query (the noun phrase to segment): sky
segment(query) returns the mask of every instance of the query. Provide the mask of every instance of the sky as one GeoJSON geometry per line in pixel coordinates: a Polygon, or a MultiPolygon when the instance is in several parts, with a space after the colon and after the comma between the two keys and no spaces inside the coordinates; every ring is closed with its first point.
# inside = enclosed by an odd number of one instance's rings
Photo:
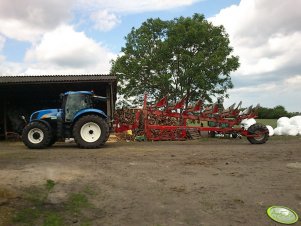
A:
{"type": "Polygon", "coordinates": [[[241,65],[239,69],[231,74],[234,88],[228,91],[230,98],[225,100],[225,107],[235,102],[243,101],[243,106],[255,105],[259,103],[265,107],[273,107],[282,104],[288,111],[301,112],[301,23],[301,0],[135,0],[63,0],[21,0],[0,0],[0,76],[15,75],[85,74],[104,74],[109,73],[111,60],[116,58],[125,44],[125,37],[130,31],[132,27],[138,28],[148,18],[159,18],[167,20],[182,16],[188,17],[196,13],[204,14],[206,18],[215,25],[223,25],[229,35],[230,43],[234,50],[233,54],[239,56],[241,65]]]}

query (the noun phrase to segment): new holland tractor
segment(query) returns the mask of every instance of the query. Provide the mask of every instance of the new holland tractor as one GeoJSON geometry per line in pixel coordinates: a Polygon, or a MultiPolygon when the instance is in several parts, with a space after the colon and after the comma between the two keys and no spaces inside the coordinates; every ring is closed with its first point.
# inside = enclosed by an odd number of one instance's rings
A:
{"type": "Polygon", "coordinates": [[[27,147],[33,149],[40,149],[48,147],[54,144],[58,139],[73,138],[78,146],[82,148],[99,148],[109,139],[109,125],[107,121],[107,115],[102,110],[95,108],[95,104],[100,101],[106,101],[107,97],[96,96],[93,92],[85,91],[78,91],[74,92],[70,91],[60,95],[62,102],[62,109],[47,109],[34,112],[30,117],[30,121],[24,128],[22,134],[22,140],[27,147]]]}

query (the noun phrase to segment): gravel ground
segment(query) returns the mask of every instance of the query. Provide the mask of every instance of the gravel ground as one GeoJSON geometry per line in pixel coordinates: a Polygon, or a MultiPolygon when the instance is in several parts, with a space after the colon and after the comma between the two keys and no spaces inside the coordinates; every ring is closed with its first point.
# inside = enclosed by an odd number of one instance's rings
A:
{"type": "MultiPolygon", "coordinates": [[[[266,216],[266,209],[273,205],[283,205],[292,208],[301,216],[301,137],[293,138],[273,138],[263,145],[252,145],[245,139],[232,140],[228,139],[207,139],[182,142],[122,142],[107,143],[102,149],[90,150],[78,149],[75,144],[58,143],[46,150],[29,150],[21,142],[0,142],[0,217],[0,225],[13,225],[9,219],[14,213],[16,207],[20,201],[20,194],[25,190],[33,186],[42,186],[46,180],[53,180],[56,184],[54,190],[49,194],[48,202],[58,205],[65,202],[69,193],[80,192],[88,188],[94,192],[89,201],[94,205],[93,210],[86,209],[88,216],[90,212],[91,225],[112,225],[149,226],[190,225],[219,226],[242,225],[258,226],[267,225],[279,225],[266,216]]],[[[73,225],[81,225],[77,221],[73,225]]],[[[300,225],[300,221],[295,225],[300,225]]]]}

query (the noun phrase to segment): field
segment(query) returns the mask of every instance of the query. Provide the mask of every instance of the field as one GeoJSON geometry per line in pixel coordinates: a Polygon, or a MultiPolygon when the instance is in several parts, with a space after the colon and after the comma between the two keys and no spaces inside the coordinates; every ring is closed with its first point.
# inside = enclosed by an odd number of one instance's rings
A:
{"type": "Polygon", "coordinates": [[[264,125],[269,125],[273,127],[275,129],[277,126],[277,119],[256,119],[256,122],[259,123],[263,124],[264,125]]]}
{"type": "MultiPolygon", "coordinates": [[[[257,123],[260,123],[264,125],[269,125],[273,127],[274,128],[278,127],[277,126],[277,119],[255,119],[257,123]]],[[[191,125],[197,126],[200,124],[196,123],[188,123],[191,125]]],[[[206,121],[204,121],[202,122],[204,126],[208,126],[206,121]]]]}
{"type": "Polygon", "coordinates": [[[73,143],[60,143],[47,150],[28,150],[21,142],[0,142],[0,225],[41,225],[48,226],[71,225],[80,226],[89,225],[170,226],[184,225],[195,226],[228,226],[232,225],[269,226],[279,225],[266,216],[266,209],[273,205],[283,205],[291,208],[301,215],[301,154],[300,150],[301,137],[274,137],[263,145],[252,145],[245,139],[206,138],[198,140],[179,142],[117,142],[107,143],[102,149],[92,150],[78,149],[73,143]]]}

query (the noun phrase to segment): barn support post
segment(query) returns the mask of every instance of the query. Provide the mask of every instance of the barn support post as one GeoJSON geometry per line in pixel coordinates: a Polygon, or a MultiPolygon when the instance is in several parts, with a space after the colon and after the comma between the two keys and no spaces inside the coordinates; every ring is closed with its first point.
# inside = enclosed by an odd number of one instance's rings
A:
{"type": "Polygon", "coordinates": [[[3,119],[4,139],[7,140],[7,103],[6,99],[4,99],[3,104],[3,119]]]}
{"type": "Polygon", "coordinates": [[[110,83],[109,84],[106,88],[107,104],[107,113],[109,120],[111,128],[113,126],[112,119],[113,121],[114,105],[114,100],[113,89],[113,85],[114,84],[110,83]]]}
{"type": "Polygon", "coordinates": [[[109,86],[106,86],[106,90],[107,104],[106,102],[107,106],[107,115],[110,120],[111,120],[111,114],[110,101],[111,95],[110,94],[110,90],[109,86]]]}
{"type": "Polygon", "coordinates": [[[114,111],[114,98],[113,89],[113,85],[114,84],[110,83],[110,108],[111,116],[111,120],[113,120],[113,119],[114,115],[113,117],[114,111]]]}

